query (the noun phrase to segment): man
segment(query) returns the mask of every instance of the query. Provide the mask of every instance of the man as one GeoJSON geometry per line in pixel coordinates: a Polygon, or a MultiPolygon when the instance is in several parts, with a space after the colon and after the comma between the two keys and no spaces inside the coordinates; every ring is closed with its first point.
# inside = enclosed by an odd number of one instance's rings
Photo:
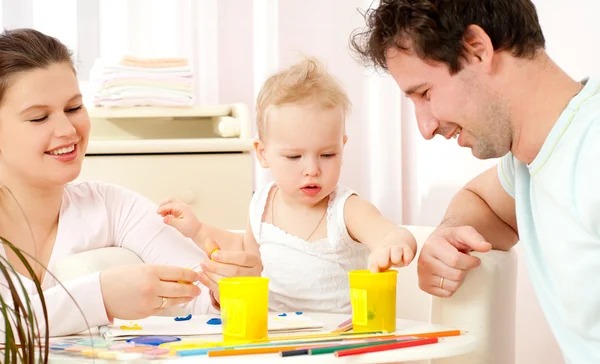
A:
{"type": "Polygon", "coordinates": [[[402,90],[414,103],[420,132],[428,140],[439,134],[447,138],[457,138],[459,146],[471,148],[473,155],[480,159],[502,157],[499,164],[470,181],[453,199],[441,224],[424,244],[418,263],[419,285],[425,292],[447,298],[458,290],[469,270],[479,265],[480,261],[467,253],[472,250],[483,252],[493,249],[508,250],[520,240],[524,247],[528,270],[542,308],[567,361],[571,363],[600,363],[600,168],[600,79],[588,79],[578,82],[572,79],[551,60],[545,51],[545,41],[534,5],[530,0],[381,0],[378,7],[367,12],[367,28],[352,36],[352,46],[366,61],[389,72],[402,90]]]}

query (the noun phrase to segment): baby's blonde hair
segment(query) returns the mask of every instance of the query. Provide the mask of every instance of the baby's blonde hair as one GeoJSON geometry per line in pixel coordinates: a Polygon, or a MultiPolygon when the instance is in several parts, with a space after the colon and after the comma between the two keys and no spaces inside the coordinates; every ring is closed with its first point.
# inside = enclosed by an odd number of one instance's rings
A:
{"type": "Polygon", "coordinates": [[[256,107],[256,119],[259,138],[263,138],[266,134],[266,121],[268,109],[272,106],[309,101],[316,102],[325,108],[341,107],[345,118],[350,110],[351,104],[347,95],[343,88],[336,78],[327,72],[326,68],[320,61],[313,57],[306,57],[301,61],[273,75],[266,80],[257,98],[256,107]]]}

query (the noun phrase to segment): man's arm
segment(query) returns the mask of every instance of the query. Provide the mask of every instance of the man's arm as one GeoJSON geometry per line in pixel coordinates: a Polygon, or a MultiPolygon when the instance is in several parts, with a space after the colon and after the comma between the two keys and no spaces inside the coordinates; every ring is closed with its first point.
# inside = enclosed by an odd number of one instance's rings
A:
{"type": "Polygon", "coordinates": [[[504,189],[499,180],[497,172],[498,167],[494,166],[476,177],[465,185],[453,198],[438,229],[450,227],[466,226],[472,226],[492,245],[493,249],[502,250],[509,250],[518,242],[518,232],[516,220],[515,201],[504,189]]]}

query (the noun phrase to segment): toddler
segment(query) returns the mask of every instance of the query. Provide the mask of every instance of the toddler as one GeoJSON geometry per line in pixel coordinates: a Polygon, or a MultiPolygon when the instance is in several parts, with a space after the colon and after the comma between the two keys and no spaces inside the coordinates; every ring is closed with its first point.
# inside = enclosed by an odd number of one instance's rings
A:
{"type": "Polygon", "coordinates": [[[203,244],[208,239],[239,239],[245,251],[259,250],[263,266],[262,276],[270,279],[269,309],[277,312],[306,311],[351,313],[348,272],[357,269],[369,269],[375,272],[408,265],[416,254],[416,241],[410,232],[384,218],[370,202],[362,199],[350,188],[339,183],[343,152],[347,137],[345,133],[345,120],[350,108],[349,99],[340,85],[316,59],[308,58],[268,78],[259,94],[256,106],[258,139],[253,143],[260,166],[270,169],[274,182],[255,191],[250,204],[248,226],[244,235],[237,235],[200,222],[189,206],[177,201],[167,200],[158,209],[164,221],[195,241],[203,244]]]}

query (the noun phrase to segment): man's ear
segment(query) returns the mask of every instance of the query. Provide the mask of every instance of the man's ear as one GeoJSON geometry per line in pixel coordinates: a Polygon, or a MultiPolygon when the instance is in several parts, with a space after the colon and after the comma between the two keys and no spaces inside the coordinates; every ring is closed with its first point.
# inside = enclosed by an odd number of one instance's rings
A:
{"type": "Polygon", "coordinates": [[[260,139],[255,139],[253,142],[254,149],[256,153],[256,155],[260,164],[263,168],[267,168],[269,167],[268,162],[265,155],[265,146],[262,140],[260,139]]]}
{"type": "Polygon", "coordinates": [[[492,62],[495,54],[492,42],[488,34],[480,26],[471,24],[467,27],[463,35],[463,44],[464,50],[461,58],[464,63],[464,66],[470,65],[482,67],[485,72],[491,72],[492,68],[492,62]]]}

